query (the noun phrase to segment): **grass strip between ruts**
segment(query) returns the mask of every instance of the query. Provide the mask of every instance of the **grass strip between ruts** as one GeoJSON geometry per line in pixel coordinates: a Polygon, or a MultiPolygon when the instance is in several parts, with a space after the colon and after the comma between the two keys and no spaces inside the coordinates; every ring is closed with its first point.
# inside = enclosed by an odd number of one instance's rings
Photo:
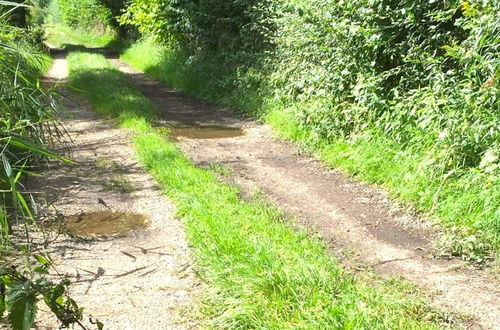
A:
{"type": "Polygon", "coordinates": [[[442,317],[423,302],[413,287],[396,280],[368,284],[365,278],[354,279],[328,253],[322,240],[307,236],[305,232],[293,228],[283,217],[279,210],[261,201],[243,201],[239,198],[238,189],[222,183],[212,172],[195,167],[164,134],[160,134],[153,126],[156,108],[149,100],[128,83],[126,76],[115,68],[101,55],[82,53],[71,53],[68,57],[70,72],[69,83],[87,97],[97,113],[106,118],[115,118],[119,127],[132,131],[134,145],[141,162],[161,186],[176,207],[177,216],[184,221],[189,243],[195,257],[197,271],[210,288],[202,309],[209,322],[208,326],[216,328],[269,328],[274,329],[291,328],[314,329],[420,329],[437,328],[442,317]]]}

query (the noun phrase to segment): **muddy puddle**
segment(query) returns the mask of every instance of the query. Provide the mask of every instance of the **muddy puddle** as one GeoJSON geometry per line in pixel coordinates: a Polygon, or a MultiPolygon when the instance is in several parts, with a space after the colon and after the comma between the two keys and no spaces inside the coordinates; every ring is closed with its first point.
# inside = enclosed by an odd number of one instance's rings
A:
{"type": "Polygon", "coordinates": [[[77,236],[86,237],[111,236],[125,236],[130,232],[145,228],[147,224],[148,217],[144,215],[124,212],[102,211],[101,212],[85,213],[78,214],[65,217],[60,223],[50,225],[48,229],[55,230],[77,236]]]}
{"type": "Polygon", "coordinates": [[[164,134],[168,135],[171,140],[176,142],[182,140],[183,138],[192,139],[213,139],[232,138],[242,136],[246,133],[242,128],[235,127],[213,126],[195,126],[193,127],[178,127],[160,130],[165,133],[164,134]]]}

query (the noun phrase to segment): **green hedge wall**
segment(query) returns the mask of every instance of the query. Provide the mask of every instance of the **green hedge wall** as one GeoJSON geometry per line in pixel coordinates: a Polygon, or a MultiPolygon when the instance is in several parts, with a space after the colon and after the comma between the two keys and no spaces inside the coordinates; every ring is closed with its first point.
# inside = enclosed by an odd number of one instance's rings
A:
{"type": "Polygon", "coordinates": [[[113,15],[111,9],[107,7],[99,0],[56,0],[62,19],[64,23],[73,28],[84,30],[100,32],[104,32],[110,28],[113,15]]]}
{"type": "Polygon", "coordinates": [[[236,66],[255,67],[264,72],[266,91],[286,102],[309,102],[322,105],[302,110],[298,115],[304,127],[325,138],[338,137],[354,138],[364,132],[376,130],[400,143],[417,143],[431,152],[434,165],[447,172],[475,167],[498,168],[500,141],[499,131],[500,115],[499,97],[500,3],[494,0],[472,1],[361,0],[345,1],[301,0],[235,0],[231,1],[215,0],[134,0],[122,21],[137,26],[142,33],[152,35],[164,42],[177,44],[190,53],[218,52],[236,66]]]}

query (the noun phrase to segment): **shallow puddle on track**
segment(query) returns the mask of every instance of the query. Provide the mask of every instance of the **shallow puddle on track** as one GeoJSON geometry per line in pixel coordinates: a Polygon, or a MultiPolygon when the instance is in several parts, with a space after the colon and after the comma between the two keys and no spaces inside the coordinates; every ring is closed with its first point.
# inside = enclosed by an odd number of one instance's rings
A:
{"type": "Polygon", "coordinates": [[[161,128],[160,131],[161,132],[169,137],[173,141],[178,142],[184,138],[189,139],[213,139],[232,138],[242,136],[246,133],[242,128],[235,127],[215,126],[193,126],[191,127],[183,127],[165,128],[161,128]]]}
{"type": "Polygon", "coordinates": [[[130,232],[145,228],[147,224],[148,217],[141,214],[122,212],[114,212],[110,210],[109,211],[105,211],[77,214],[65,217],[60,224],[53,224],[48,228],[77,236],[87,237],[110,236],[125,236],[130,232]]]}

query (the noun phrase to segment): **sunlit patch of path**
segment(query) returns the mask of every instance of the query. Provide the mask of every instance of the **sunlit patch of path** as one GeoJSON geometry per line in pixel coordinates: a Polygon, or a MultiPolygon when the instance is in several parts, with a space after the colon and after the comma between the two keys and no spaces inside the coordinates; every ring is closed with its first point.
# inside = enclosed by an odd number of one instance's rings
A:
{"type": "MultiPolygon", "coordinates": [[[[152,179],[142,168],[136,159],[128,133],[115,127],[112,122],[101,120],[80,100],[66,90],[60,89],[66,114],[63,122],[73,142],[70,152],[71,157],[78,162],[78,166],[64,166],[54,165],[44,171],[45,175],[31,182],[30,188],[42,193],[42,197],[59,212],[58,218],[69,219],[74,222],[83,221],[120,221],[130,219],[136,214],[145,225],[120,226],[128,228],[129,232],[118,231],[106,236],[92,234],[102,232],[85,230],[86,237],[78,237],[79,232],[69,232],[70,236],[59,236],[50,246],[58,276],[66,276],[73,282],[70,294],[84,310],[85,322],[89,329],[95,328],[88,319],[88,315],[104,323],[106,329],[189,329],[197,327],[196,311],[201,286],[191,267],[191,260],[182,223],[173,217],[173,206],[163,195],[152,179]],[[94,214],[107,214],[101,220],[88,215],[94,214]],[[116,217],[110,215],[127,213],[127,217],[116,217]],[[127,182],[126,190],[119,185],[127,182]]],[[[46,83],[62,83],[69,73],[64,54],[58,54],[46,78],[46,83]]],[[[57,329],[57,322],[48,312],[42,310],[41,319],[36,326],[41,329],[57,329]]],[[[87,228],[82,223],[78,223],[79,227],[87,228]]]]}

